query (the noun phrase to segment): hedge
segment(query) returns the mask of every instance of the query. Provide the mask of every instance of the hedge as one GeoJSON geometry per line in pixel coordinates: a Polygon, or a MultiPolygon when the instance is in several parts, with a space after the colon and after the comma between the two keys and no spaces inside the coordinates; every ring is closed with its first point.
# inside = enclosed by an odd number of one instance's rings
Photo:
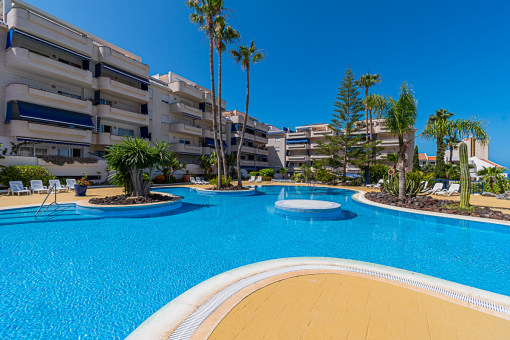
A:
{"type": "Polygon", "coordinates": [[[22,181],[24,186],[29,187],[30,185],[30,180],[42,180],[44,186],[48,186],[51,179],[56,179],[57,177],[52,174],[49,170],[41,166],[19,165],[15,166],[11,166],[4,168],[0,171],[0,183],[8,187],[10,181],[22,181]]]}

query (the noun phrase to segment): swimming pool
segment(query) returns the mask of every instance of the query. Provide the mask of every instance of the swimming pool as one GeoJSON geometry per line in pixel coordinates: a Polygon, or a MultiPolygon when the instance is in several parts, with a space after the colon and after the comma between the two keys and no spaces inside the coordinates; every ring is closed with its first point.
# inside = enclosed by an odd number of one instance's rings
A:
{"type": "Polygon", "coordinates": [[[500,225],[413,214],[369,206],[351,199],[352,191],[336,189],[280,186],[259,187],[257,195],[245,197],[219,197],[199,195],[187,188],[157,189],[184,197],[182,210],[147,218],[101,218],[79,215],[74,212],[74,205],[62,205],[45,213],[35,222],[33,216],[37,208],[0,211],[0,338],[60,339],[64,338],[123,339],[147,318],[175,297],[197,284],[224,271],[244,265],[270,259],[299,256],[323,256],[360,260],[410,270],[510,296],[509,272],[510,268],[510,227],[500,225]],[[343,214],[334,220],[297,219],[276,213],[273,204],[278,200],[304,198],[333,201],[342,204],[343,214]]]}

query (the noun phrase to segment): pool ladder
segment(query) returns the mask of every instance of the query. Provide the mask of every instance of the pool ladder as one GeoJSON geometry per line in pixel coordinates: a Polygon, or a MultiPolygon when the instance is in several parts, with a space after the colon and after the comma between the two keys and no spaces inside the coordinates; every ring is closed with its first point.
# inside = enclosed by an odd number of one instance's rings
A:
{"type": "Polygon", "coordinates": [[[33,218],[37,219],[37,216],[41,213],[44,213],[51,205],[55,205],[58,206],[57,199],[57,194],[56,183],[52,186],[51,186],[46,197],[33,218]],[[41,212],[41,210],[45,203],[48,198],[52,192],[53,190],[54,192],[55,198],[53,202],[52,202],[41,212]]]}

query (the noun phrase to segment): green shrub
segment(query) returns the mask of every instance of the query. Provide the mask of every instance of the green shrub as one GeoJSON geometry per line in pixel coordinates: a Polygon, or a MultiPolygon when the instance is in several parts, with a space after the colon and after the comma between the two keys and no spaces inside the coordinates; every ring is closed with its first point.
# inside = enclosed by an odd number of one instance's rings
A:
{"type": "Polygon", "coordinates": [[[259,171],[260,176],[267,177],[274,177],[275,173],[276,172],[272,169],[263,169],[259,171]]]}
{"type": "Polygon", "coordinates": [[[382,164],[373,164],[368,168],[370,169],[369,174],[369,182],[372,183],[376,183],[386,175],[387,175],[390,168],[389,166],[382,164]]]}
{"type": "Polygon", "coordinates": [[[273,178],[269,176],[263,176],[262,179],[262,181],[271,181],[273,178]]]}
{"type": "Polygon", "coordinates": [[[248,174],[250,174],[250,176],[259,176],[259,172],[257,171],[252,171],[248,174]]]}
{"type": "Polygon", "coordinates": [[[325,169],[319,169],[321,170],[317,170],[315,174],[317,180],[322,182],[329,183],[336,182],[337,178],[337,176],[336,175],[329,172],[325,169]]]}
{"type": "Polygon", "coordinates": [[[30,180],[42,180],[44,185],[48,186],[51,179],[57,179],[49,170],[44,168],[41,166],[17,165],[19,166],[11,166],[4,168],[0,171],[0,183],[6,186],[9,186],[9,181],[22,181],[24,186],[30,186],[30,180]]]}
{"type": "Polygon", "coordinates": [[[158,175],[154,177],[153,182],[155,184],[161,184],[165,183],[166,180],[164,175],[160,174],[162,175],[158,175]]]}
{"type": "MultiPolygon", "coordinates": [[[[229,176],[226,180],[224,175],[222,175],[222,185],[228,186],[229,185],[232,183],[232,178],[229,176]]],[[[215,186],[215,188],[218,184],[218,180],[217,176],[209,180],[211,185],[215,186]]]]}
{"type": "MultiPolygon", "coordinates": [[[[405,192],[406,196],[415,196],[420,193],[424,186],[424,183],[422,183],[425,179],[420,170],[415,172],[408,172],[405,174],[406,182],[406,188],[405,192]]],[[[399,176],[397,173],[395,176],[387,175],[383,177],[383,187],[386,192],[392,195],[397,196],[399,195],[399,176]]]]}
{"type": "Polygon", "coordinates": [[[59,180],[61,184],[61,185],[66,186],[67,184],[66,180],[68,179],[72,179],[70,178],[59,178],[59,180]]]}
{"type": "Polygon", "coordinates": [[[93,164],[98,163],[98,159],[96,158],[88,157],[84,158],[76,157],[71,157],[56,155],[44,155],[46,156],[42,156],[42,158],[45,162],[50,163],[56,165],[62,166],[66,164],[72,164],[76,162],[82,164],[93,164]]]}

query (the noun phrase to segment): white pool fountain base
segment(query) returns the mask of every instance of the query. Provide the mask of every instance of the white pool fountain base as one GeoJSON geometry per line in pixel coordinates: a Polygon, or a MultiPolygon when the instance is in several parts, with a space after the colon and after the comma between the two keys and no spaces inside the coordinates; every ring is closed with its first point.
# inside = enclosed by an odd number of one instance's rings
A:
{"type": "Polygon", "coordinates": [[[275,208],[277,212],[286,214],[290,215],[308,217],[334,217],[339,215],[342,213],[340,204],[334,202],[317,200],[280,200],[275,203],[275,208]]]}

